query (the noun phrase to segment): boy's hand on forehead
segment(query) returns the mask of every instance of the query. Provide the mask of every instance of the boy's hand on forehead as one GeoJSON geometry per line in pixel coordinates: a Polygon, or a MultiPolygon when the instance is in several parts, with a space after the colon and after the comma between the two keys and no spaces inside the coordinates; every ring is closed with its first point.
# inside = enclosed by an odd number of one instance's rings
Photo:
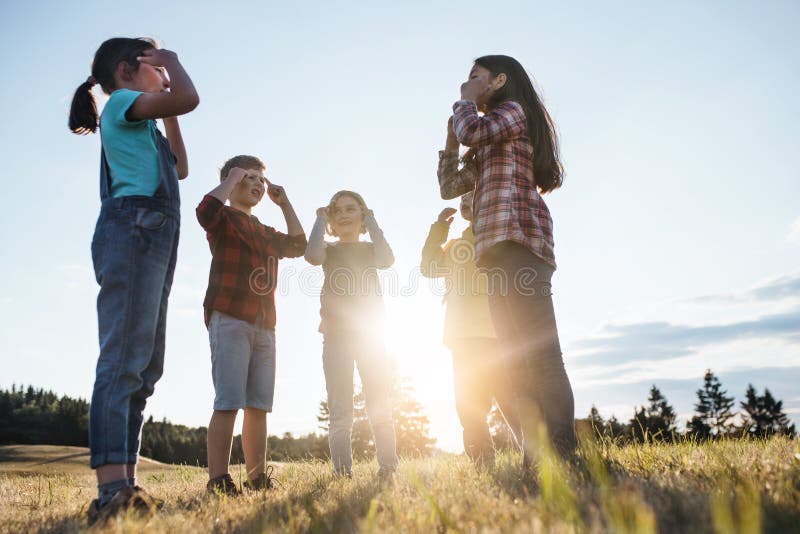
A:
{"type": "Polygon", "coordinates": [[[230,169],[226,178],[226,181],[230,181],[231,183],[235,185],[239,183],[252,172],[238,167],[234,167],[230,169]]]}
{"type": "Polygon", "coordinates": [[[285,206],[288,202],[288,198],[286,194],[285,190],[282,186],[271,183],[268,179],[264,178],[265,182],[267,185],[267,193],[269,197],[273,202],[279,206],[285,206]]]}

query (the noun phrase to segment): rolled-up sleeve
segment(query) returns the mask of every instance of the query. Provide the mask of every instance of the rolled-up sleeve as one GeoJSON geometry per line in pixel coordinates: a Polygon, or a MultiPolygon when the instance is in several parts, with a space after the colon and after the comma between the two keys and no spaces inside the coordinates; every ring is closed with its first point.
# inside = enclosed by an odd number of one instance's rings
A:
{"type": "Polygon", "coordinates": [[[470,147],[476,147],[503,142],[519,137],[527,132],[527,121],[523,109],[518,102],[510,101],[504,102],[488,113],[483,116],[479,116],[475,102],[462,100],[455,103],[453,107],[454,113],[453,125],[457,139],[463,145],[470,147]]]}
{"type": "Polygon", "coordinates": [[[225,216],[223,208],[224,204],[218,199],[210,195],[205,195],[196,209],[196,214],[199,224],[208,232],[213,232],[218,226],[221,221],[225,216]]]}

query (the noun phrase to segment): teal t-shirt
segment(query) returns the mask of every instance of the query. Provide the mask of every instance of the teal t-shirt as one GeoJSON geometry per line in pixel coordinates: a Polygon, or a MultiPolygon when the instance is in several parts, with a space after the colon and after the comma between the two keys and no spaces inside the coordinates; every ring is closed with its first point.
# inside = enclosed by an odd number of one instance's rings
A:
{"type": "Polygon", "coordinates": [[[141,92],[125,89],[120,89],[113,92],[106,103],[101,115],[100,122],[101,137],[111,176],[111,197],[137,195],[153,196],[159,184],[158,159],[158,134],[154,120],[128,121],[125,116],[128,110],[141,92]]]}

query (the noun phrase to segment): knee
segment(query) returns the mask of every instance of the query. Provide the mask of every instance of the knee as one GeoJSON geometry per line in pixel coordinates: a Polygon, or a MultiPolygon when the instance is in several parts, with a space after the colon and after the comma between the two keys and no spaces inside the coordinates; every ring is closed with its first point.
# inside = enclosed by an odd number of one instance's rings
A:
{"type": "Polygon", "coordinates": [[[349,431],[352,429],[353,421],[353,417],[352,413],[330,413],[330,433],[345,431],[349,431]]]}

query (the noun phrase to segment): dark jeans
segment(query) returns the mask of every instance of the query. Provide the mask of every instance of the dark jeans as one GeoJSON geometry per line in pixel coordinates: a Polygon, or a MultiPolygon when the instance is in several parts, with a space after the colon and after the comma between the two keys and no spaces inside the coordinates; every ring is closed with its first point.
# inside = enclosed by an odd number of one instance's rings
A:
{"type": "Polygon", "coordinates": [[[551,294],[551,279],[555,269],[519,243],[506,241],[491,247],[480,263],[489,276],[489,299],[491,312],[504,360],[517,397],[524,438],[525,453],[530,456],[541,442],[540,422],[544,424],[550,443],[560,455],[569,455],[577,446],[574,424],[574,402],[572,389],[563,362],[551,294]]]}
{"type": "Polygon", "coordinates": [[[491,464],[494,459],[494,450],[487,418],[491,410],[493,398],[497,401],[498,406],[510,429],[514,440],[519,444],[522,437],[513,389],[499,355],[497,341],[489,338],[466,338],[458,341],[452,348],[456,408],[463,431],[463,442],[465,451],[469,458],[475,462],[491,464]]]}

